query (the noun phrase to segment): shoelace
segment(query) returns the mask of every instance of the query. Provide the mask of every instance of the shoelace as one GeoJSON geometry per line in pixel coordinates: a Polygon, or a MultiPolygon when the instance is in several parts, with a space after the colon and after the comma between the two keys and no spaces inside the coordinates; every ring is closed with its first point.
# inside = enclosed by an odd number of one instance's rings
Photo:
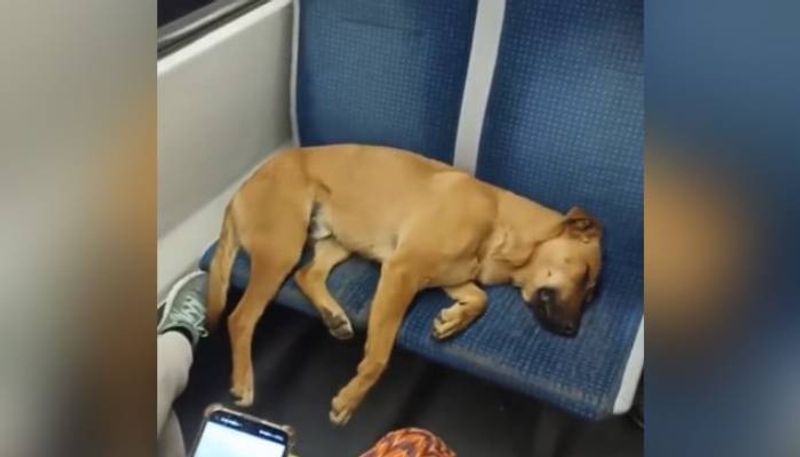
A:
{"type": "Polygon", "coordinates": [[[204,337],[208,335],[207,330],[199,324],[205,319],[205,311],[202,305],[196,304],[199,300],[191,294],[189,294],[184,297],[183,302],[185,306],[181,307],[175,311],[175,318],[182,319],[192,323],[200,328],[200,336],[204,337]]]}

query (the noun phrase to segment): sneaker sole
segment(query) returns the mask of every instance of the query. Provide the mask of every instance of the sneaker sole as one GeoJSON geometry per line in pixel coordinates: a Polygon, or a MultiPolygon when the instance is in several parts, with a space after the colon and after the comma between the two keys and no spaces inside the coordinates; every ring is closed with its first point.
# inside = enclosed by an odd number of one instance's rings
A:
{"type": "Polygon", "coordinates": [[[163,302],[163,309],[161,318],[157,324],[157,330],[165,323],[167,315],[168,315],[174,303],[176,295],[181,288],[191,280],[201,275],[206,274],[203,270],[198,270],[186,275],[175,283],[169,291],[167,296],[163,302]]]}

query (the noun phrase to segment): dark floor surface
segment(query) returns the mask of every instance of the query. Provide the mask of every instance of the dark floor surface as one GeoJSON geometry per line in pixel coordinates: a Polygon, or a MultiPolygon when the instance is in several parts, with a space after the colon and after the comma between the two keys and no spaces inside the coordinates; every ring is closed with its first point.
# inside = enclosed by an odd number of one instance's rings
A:
{"type": "MultiPolygon", "coordinates": [[[[466,375],[428,362],[406,351],[396,350],[385,374],[346,427],[340,428],[331,425],[328,419],[330,400],[354,373],[362,354],[363,336],[358,334],[352,341],[341,342],[330,337],[320,321],[281,306],[271,306],[257,328],[253,349],[256,384],[256,402],[248,412],[275,422],[292,425],[297,433],[296,453],[301,457],[356,457],[384,434],[394,429],[409,426],[426,428],[440,436],[461,457],[535,457],[544,456],[571,457],[586,456],[619,457],[643,455],[643,434],[626,416],[594,423],[567,416],[536,401],[466,375]]],[[[220,401],[230,406],[227,390],[229,386],[230,356],[227,334],[224,330],[201,342],[198,346],[187,389],[175,404],[189,449],[193,442],[205,408],[208,404],[220,401]]]]}

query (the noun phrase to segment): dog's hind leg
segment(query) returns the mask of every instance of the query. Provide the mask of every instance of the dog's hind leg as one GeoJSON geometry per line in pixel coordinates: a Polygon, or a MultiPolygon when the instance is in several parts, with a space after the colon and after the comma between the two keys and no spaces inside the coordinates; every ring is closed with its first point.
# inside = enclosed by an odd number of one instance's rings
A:
{"type": "Polygon", "coordinates": [[[240,245],[235,232],[235,222],[233,218],[231,204],[226,209],[221,232],[215,256],[211,264],[209,272],[207,318],[208,329],[212,331],[216,330],[219,319],[225,308],[231,270],[240,245]]]}
{"type": "Polygon", "coordinates": [[[237,405],[248,406],[252,404],[254,397],[254,377],[252,363],[252,340],[255,327],[267,306],[299,259],[304,241],[302,237],[285,230],[286,237],[280,237],[273,233],[269,235],[276,238],[270,239],[265,236],[248,247],[251,260],[251,271],[249,283],[241,299],[229,318],[228,325],[232,351],[232,382],[231,393],[238,398],[237,405]]]}
{"type": "Polygon", "coordinates": [[[454,304],[447,308],[443,309],[434,321],[433,326],[433,336],[438,339],[445,339],[463,330],[467,327],[484,312],[487,306],[487,296],[485,292],[474,283],[470,282],[459,286],[451,287],[445,287],[444,290],[449,297],[455,300],[454,304]]]}
{"type": "Polygon", "coordinates": [[[263,244],[254,246],[249,250],[251,261],[251,272],[249,284],[237,306],[229,317],[228,326],[232,352],[232,380],[231,393],[238,398],[237,406],[250,406],[254,398],[254,377],[252,363],[252,340],[255,326],[269,303],[298,259],[298,256],[283,255],[276,253],[276,245],[263,244]]]}
{"type": "Polygon", "coordinates": [[[266,176],[272,180],[264,180],[243,188],[235,198],[234,207],[237,218],[237,227],[242,247],[250,254],[251,268],[249,283],[241,299],[229,317],[228,326],[232,352],[232,382],[231,393],[238,398],[237,405],[250,406],[254,398],[254,380],[251,349],[254,329],[265,309],[300,258],[305,240],[312,206],[310,192],[306,192],[307,188],[301,185],[302,176],[292,174],[289,168],[283,176],[266,176]]]}
{"type": "Polygon", "coordinates": [[[351,253],[334,239],[329,237],[316,242],[314,246],[314,257],[312,261],[296,272],[294,278],[300,288],[318,310],[331,335],[338,339],[350,339],[353,335],[353,328],[345,312],[337,301],[332,297],[325,283],[332,269],[338,264],[350,257],[351,253]]]}

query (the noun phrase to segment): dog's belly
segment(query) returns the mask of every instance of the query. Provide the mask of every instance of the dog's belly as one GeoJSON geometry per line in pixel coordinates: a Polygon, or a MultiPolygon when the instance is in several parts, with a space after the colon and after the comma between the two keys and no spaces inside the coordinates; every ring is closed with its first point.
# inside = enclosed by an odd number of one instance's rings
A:
{"type": "MultiPolygon", "coordinates": [[[[310,227],[310,237],[315,241],[329,238],[333,238],[347,250],[363,257],[382,263],[391,257],[396,249],[396,237],[393,230],[372,230],[361,227],[353,227],[333,222],[341,219],[331,218],[324,209],[316,208],[312,216],[312,221],[310,227]]],[[[476,279],[480,271],[480,264],[476,252],[469,250],[464,250],[461,255],[436,255],[437,262],[429,266],[424,279],[425,287],[442,287],[458,285],[476,279]]]]}
{"type": "Polygon", "coordinates": [[[392,256],[395,250],[395,244],[389,236],[384,239],[376,237],[369,238],[365,237],[354,237],[350,236],[346,233],[333,234],[333,237],[343,246],[350,251],[367,258],[379,262],[383,262],[392,256]]]}
{"type": "Polygon", "coordinates": [[[340,238],[336,237],[337,241],[349,250],[369,259],[379,262],[383,262],[389,258],[393,254],[395,247],[393,243],[389,240],[351,240],[346,238],[340,238]]]}
{"type": "MultiPolygon", "coordinates": [[[[350,252],[383,263],[394,256],[399,244],[415,253],[415,257],[402,260],[424,271],[425,283],[435,287],[462,284],[475,278],[479,271],[477,256],[481,243],[492,227],[495,199],[487,186],[464,173],[434,168],[411,163],[393,163],[395,173],[383,173],[383,179],[376,179],[373,175],[363,176],[364,163],[334,176],[322,168],[316,171],[319,188],[311,221],[311,237],[318,240],[332,237],[350,252]]],[[[379,171],[384,165],[373,164],[379,171]]]]}
{"type": "Polygon", "coordinates": [[[396,237],[391,231],[379,233],[371,230],[360,228],[346,223],[335,224],[325,208],[318,207],[313,211],[310,227],[310,237],[316,241],[328,238],[333,238],[347,250],[375,261],[382,262],[389,258],[395,250],[396,244],[396,237]]]}

